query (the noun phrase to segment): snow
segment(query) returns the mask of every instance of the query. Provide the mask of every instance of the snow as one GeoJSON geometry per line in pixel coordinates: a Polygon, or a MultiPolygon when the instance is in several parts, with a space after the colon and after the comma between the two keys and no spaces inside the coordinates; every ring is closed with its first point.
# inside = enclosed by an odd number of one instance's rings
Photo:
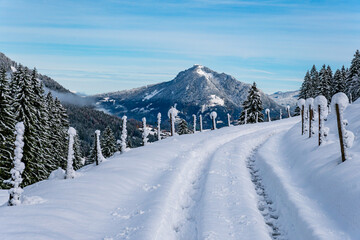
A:
{"type": "Polygon", "coordinates": [[[123,116],[122,119],[122,131],[120,144],[121,152],[123,153],[127,151],[128,151],[127,144],[127,116],[123,116]]]}
{"type": "Polygon", "coordinates": [[[194,114],[192,115],[193,119],[193,133],[196,133],[196,115],[194,114]]]}
{"type": "Polygon", "coordinates": [[[216,128],[216,121],[217,113],[214,111],[210,113],[210,117],[212,121],[213,130],[217,129],[216,128]]]}
{"type": "Polygon", "coordinates": [[[160,111],[157,115],[157,136],[158,140],[161,140],[161,115],[160,111]]]}
{"type": "Polygon", "coordinates": [[[96,145],[97,149],[97,156],[99,163],[103,162],[105,159],[102,154],[101,146],[100,141],[100,130],[96,130],[95,133],[97,141],[96,140],[97,146],[96,145]]]}
{"type": "Polygon", "coordinates": [[[176,106],[172,107],[171,107],[168,112],[168,116],[171,121],[171,131],[172,131],[171,135],[175,135],[175,119],[179,112],[176,108],[176,106]]]}
{"type": "Polygon", "coordinates": [[[143,101],[149,100],[162,91],[164,89],[157,90],[159,89],[155,89],[154,91],[146,95],[142,100],[143,101]]]}
{"type": "Polygon", "coordinates": [[[21,203],[21,194],[23,193],[23,189],[19,186],[22,182],[22,174],[25,168],[25,164],[21,161],[23,156],[24,138],[25,127],[23,122],[18,122],[15,126],[15,136],[16,134],[14,156],[12,167],[13,166],[11,170],[10,171],[11,175],[11,179],[4,181],[8,183],[13,187],[9,190],[10,197],[9,201],[9,205],[13,206],[20,205],[21,203]]]}
{"type": "Polygon", "coordinates": [[[327,117],[328,113],[328,107],[327,107],[328,105],[327,100],[324,96],[320,95],[321,96],[317,96],[314,101],[315,109],[317,112],[318,110],[319,105],[321,110],[320,115],[323,120],[324,119],[327,117]]]}
{"type": "Polygon", "coordinates": [[[303,99],[299,99],[297,102],[297,106],[300,108],[302,108],[302,106],[305,106],[305,100],[303,99]]]}
{"type": "Polygon", "coordinates": [[[142,134],[143,144],[144,146],[148,144],[148,137],[149,133],[146,123],[146,119],[144,116],[142,119],[143,128],[142,129],[143,133],[142,134]]]}
{"type": "Polygon", "coordinates": [[[310,105],[312,109],[314,105],[314,99],[312,98],[307,98],[305,102],[305,108],[309,108],[310,105]]]}
{"type": "Polygon", "coordinates": [[[224,106],[225,105],[224,100],[219,97],[215,95],[210,95],[209,99],[209,103],[208,107],[220,106],[224,106]]]}
{"type": "Polygon", "coordinates": [[[208,73],[204,71],[204,67],[200,65],[195,65],[197,66],[196,69],[196,73],[201,76],[204,76],[207,80],[211,80],[209,79],[213,78],[213,74],[212,73],[208,73]]]}
{"type": "Polygon", "coordinates": [[[336,111],[335,108],[335,104],[337,104],[339,105],[339,109],[341,112],[345,110],[345,109],[349,104],[349,100],[346,94],[339,92],[341,93],[336,93],[332,98],[331,104],[334,112],[336,111]]]}
{"type": "Polygon", "coordinates": [[[75,177],[75,172],[73,168],[74,152],[73,146],[74,144],[74,138],[76,134],[76,130],[74,128],[70,127],[69,126],[68,133],[69,137],[68,154],[67,160],[66,177],[68,179],[70,179],[75,177]]]}
{"type": "MultiPolygon", "coordinates": [[[[84,239],[88,240],[97,239],[164,239],[168,240],[183,239],[231,240],[236,239],[248,239],[335,240],[352,239],[357,240],[360,235],[360,207],[358,203],[360,196],[360,145],[357,140],[360,133],[360,100],[345,108],[343,115],[348,121],[347,129],[353,132],[355,138],[352,148],[347,149],[351,159],[341,162],[336,119],[334,111],[329,115],[325,124],[330,130],[326,144],[318,146],[317,138],[310,138],[300,133],[301,125],[299,117],[286,118],[281,121],[277,121],[227,127],[213,131],[170,137],[144,147],[137,148],[123,154],[116,154],[100,165],[88,165],[77,171],[78,177],[71,179],[52,178],[24,188],[24,194],[34,205],[21,205],[17,207],[0,206],[0,239],[84,239]]],[[[7,201],[2,195],[0,190],[0,200],[7,201]]]]}

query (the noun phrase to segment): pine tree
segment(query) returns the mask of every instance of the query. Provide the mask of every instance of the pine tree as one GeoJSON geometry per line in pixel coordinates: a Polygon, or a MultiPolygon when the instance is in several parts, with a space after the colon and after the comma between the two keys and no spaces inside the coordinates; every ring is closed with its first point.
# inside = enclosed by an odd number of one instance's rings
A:
{"type": "Polygon", "coordinates": [[[319,91],[318,87],[320,84],[320,79],[318,71],[317,72],[316,68],[314,64],[310,72],[310,84],[307,98],[311,97],[313,98],[319,95],[320,95],[320,91],[319,91]]]}
{"type": "Polygon", "coordinates": [[[301,87],[299,97],[299,99],[303,98],[304,99],[308,98],[309,96],[311,85],[311,79],[309,71],[307,71],[306,76],[305,74],[304,80],[301,87]]]}
{"type": "Polygon", "coordinates": [[[10,186],[4,183],[3,180],[8,180],[11,176],[10,171],[12,163],[14,143],[15,138],[14,134],[15,124],[15,120],[13,116],[11,104],[12,104],[13,100],[10,95],[11,94],[10,89],[9,83],[6,77],[6,71],[3,67],[0,71],[0,188],[9,188],[10,186]]]}
{"type": "Polygon", "coordinates": [[[104,157],[107,158],[111,156],[115,153],[117,149],[116,144],[116,140],[113,132],[109,126],[107,126],[102,135],[101,141],[102,151],[104,157]]]}
{"type": "Polygon", "coordinates": [[[83,163],[83,159],[82,155],[81,150],[80,140],[78,135],[75,135],[74,140],[74,157],[73,166],[74,170],[78,170],[79,169],[84,165],[83,163]]]}
{"type": "Polygon", "coordinates": [[[183,119],[181,119],[179,124],[178,125],[178,129],[177,133],[180,135],[187,134],[191,133],[191,130],[189,130],[187,122],[183,119]]]}
{"type": "Polygon", "coordinates": [[[331,99],[331,94],[332,76],[332,72],[330,66],[329,66],[326,68],[325,64],[324,64],[321,69],[319,75],[319,84],[317,85],[316,96],[312,96],[315,97],[321,95],[325,96],[328,101],[332,100],[331,99]]]}
{"type": "Polygon", "coordinates": [[[256,116],[258,116],[258,122],[263,122],[264,120],[264,116],[262,112],[263,110],[262,103],[259,91],[256,86],[256,85],[255,81],[249,91],[249,93],[247,97],[247,99],[243,104],[243,110],[240,117],[238,121],[239,121],[240,125],[245,123],[245,110],[247,111],[246,118],[247,116],[246,123],[256,123],[256,116]]]}
{"type": "Polygon", "coordinates": [[[351,65],[348,72],[347,77],[347,95],[349,96],[351,94],[353,102],[354,101],[360,97],[360,54],[359,50],[357,50],[354,55],[354,57],[352,60],[351,65]]]}

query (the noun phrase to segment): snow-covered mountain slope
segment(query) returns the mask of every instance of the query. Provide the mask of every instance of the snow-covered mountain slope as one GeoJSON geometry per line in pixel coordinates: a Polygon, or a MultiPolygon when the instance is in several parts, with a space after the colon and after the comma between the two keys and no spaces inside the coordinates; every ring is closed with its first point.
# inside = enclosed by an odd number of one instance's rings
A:
{"type": "Polygon", "coordinates": [[[297,91],[293,91],[283,92],[279,91],[269,95],[272,99],[280,105],[284,107],[285,107],[288,105],[290,106],[292,110],[296,108],[296,104],[298,99],[298,96],[300,92],[298,89],[297,91]]]}
{"type": "MultiPolygon", "coordinates": [[[[136,119],[140,119],[145,116],[151,122],[155,122],[157,113],[161,112],[165,117],[169,108],[177,103],[177,107],[181,112],[181,116],[190,121],[192,114],[209,114],[211,111],[216,110],[220,119],[225,123],[227,112],[237,119],[243,102],[247,97],[250,85],[239,81],[233,77],[224,73],[218,73],[206,67],[199,65],[194,65],[193,67],[181,72],[171,81],[161,83],[130,90],[103,94],[95,96],[98,102],[98,106],[106,109],[112,113],[119,116],[126,115],[136,119]]],[[[264,108],[272,108],[274,116],[278,116],[278,112],[281,107],[265,94],[261,91],[261,98],[263,102],[264,108]]],[[[203,119],[211,123],[208,117],[203,119]]]]}

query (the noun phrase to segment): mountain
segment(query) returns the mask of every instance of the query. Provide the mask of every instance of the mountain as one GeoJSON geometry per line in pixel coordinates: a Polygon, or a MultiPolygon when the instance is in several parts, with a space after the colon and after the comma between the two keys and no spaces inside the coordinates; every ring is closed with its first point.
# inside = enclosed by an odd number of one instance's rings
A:
{"type": "Polygon", "coordinates": [[[269,95],[272,99],[280,105],[284,107],[285,107],[288,105],[289,105],[291,110],[294,111],[296,107],[296,105],[300,91],[298,90],[294,91],[290,91],[284,92],[279,91],[269,95]]]}
{"type": "MultiPolygon", "coordinates": [[[[174,79],[170,81],[138,88],[134,89],[102,94],[94,96],[97,102],[98,107],[114,115],[121,116],[125,114],[131,118],[140,119],[145,116],[149,123],[155,122],[157,113],[161,112],[162,116],[167,119],[167,112],[170,107],[176,105],[181,117],[189,121],[192,119],[192,114],[203,114],[204,124],[210,124],[210,119],[208,115],[212,111],[217,111],[218,115],[219,124],[226,124],[226,114],[230,113],[233,119],[237,119],[242,109],[242,103],[247,97],[251,85],[238,81],[233,77],[224,73],[218,73],[204,66],[198,65],[192,67],[179,73],[174,79]]],[[[278,112],[282,107],[266,94],[261,92],[261,97],[264,108],[270,108],[273,115],[278,117],[278,112]]]]}

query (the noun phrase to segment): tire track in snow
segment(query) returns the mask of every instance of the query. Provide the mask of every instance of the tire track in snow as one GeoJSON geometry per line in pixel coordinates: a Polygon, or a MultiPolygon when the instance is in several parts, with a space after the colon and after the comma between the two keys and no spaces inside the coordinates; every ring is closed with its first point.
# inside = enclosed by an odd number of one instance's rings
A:
{"type": "Polygon", "coordinates": [[[247,161],[247,166],[251,175],[251,179],[254,185],[257,194],[259,199],[258,208],[262,215],[266,224],[269,227],[270,235],[274,240],[284,240],[286,239],[283,232],[280,227],[278,221],[279,216],[278,216],[274,205],[272,201],[267,193],[268,189],[265,189],[265,187],[262,183],[262,179],[260,175],[258,170],[255,165],[256,159],[256,154],[258,147],[257,147],[250,156],[247,161]]]}

